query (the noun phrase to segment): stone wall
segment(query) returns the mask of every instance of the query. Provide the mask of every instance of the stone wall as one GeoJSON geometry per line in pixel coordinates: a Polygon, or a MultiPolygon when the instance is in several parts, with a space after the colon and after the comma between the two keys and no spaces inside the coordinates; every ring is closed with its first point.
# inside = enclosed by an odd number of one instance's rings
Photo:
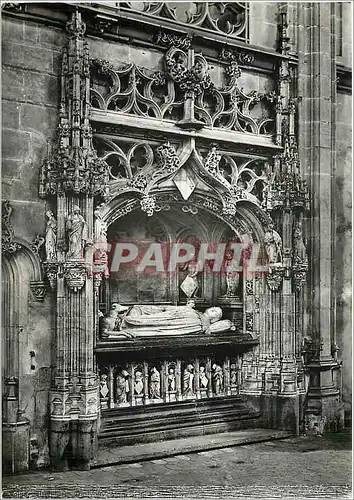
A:
{"type": "Polygon", "coordinates": [[[269,49],[276,50],[278,33],[277,29],[278,17],[278,2],[249,2],[249,40],[252,45],[260,46],[269,49]]]}
{"type": "MultiPolygon", "coordinates": [[[[351,307],[352,301],[352,207],[352,186],[351,182],[352,176],[352,97],[349,93],[338,92],[336,98],[336,246],[337,250],[336,257],[336,319],[337,341],[340,349],[339,356],[343,364],[342,370],[343,400],[347,414],[351,414],[352,394],[352,311],[351,307]]],[[[337,52],[336,60],[339,64],[350,67],[352,66],[352,5],[349,1],[336,4],[337,24],[337,29],[339,33],[336,40],[337,52]]]]}
{"type": "MultiPolygon", "coordinates": [[[[59,73],[62,47],[65,41],[65,35],[63,31],[35,23],[3,17],[2,22],[2,118],[3,122],[2,151],[2,197],[11,201],[13,209],[11,220],[15,234],[30,245],[36,235],[45,233],[45,202],[38,199],[39,168],[47,152],[47,141],[51,141],[55,138],[58,121],[59,73]]],[[[45,465],[48,461],[48,450],[47,439],[49,419],[48,396],[52,362],[51,343],[54,333],[54,298],[48,293],[43,303],[36,301],[33,295],[29,293],[28,317],[19,334],[19,408],[24,411],[23,416],[31,422],[32,459],[38,466],[45,465]],[[30,350],[35,352],[34,369],[31,365],[30,350]]],[[[29,285],[22,282],[26,277],[20,276],[21,287],[29,285]]]]}
{"type": "Polygon", "coordinates": [[[336,264],[336,320],[338,344],[340,348],[339,356],[343,363],[342,371],[343,381],[343,400],[345,404],[345,409],[350,412],[352,396],[352,312],[351,308],[352,298],[352,219],[351,215],[352,209],[352,159],[351,155],[352,145],[351,111],[352,107],[352,96],[344,93],[337,93],[336,132],[336,167],[337,171],[336,178],[336,243],[337,247],[336,264]]]}

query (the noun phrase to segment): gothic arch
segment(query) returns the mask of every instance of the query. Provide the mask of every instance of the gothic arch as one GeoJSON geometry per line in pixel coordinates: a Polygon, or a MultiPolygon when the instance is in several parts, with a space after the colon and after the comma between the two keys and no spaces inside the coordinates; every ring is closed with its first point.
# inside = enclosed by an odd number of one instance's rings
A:
{"type": "Polygon", "coordinates": [[[2,311],[3,349],[4,354],[3,363],[3,374],[5,386],[4,397],[8,396],[7,380],[11,380],[16,383],[15,392],[19,404],[21,400],[21,388],[19,385],[19,380],[22,376],[20,362],[22,356],[21,349],[26,343],[26,327],[28,323],[28,311],[30,296],[30,285],[31,281],[41,281],[42,275],[39,258],[30,248],[27,242],[19,238],[14,238],[14,242],[20,246],[15,253],[4,253],[2,261],[2,311]]]}

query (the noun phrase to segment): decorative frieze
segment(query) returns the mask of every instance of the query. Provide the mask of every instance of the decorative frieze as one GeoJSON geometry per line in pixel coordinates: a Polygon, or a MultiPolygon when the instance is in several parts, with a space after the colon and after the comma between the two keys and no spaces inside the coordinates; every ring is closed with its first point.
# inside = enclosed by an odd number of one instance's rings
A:
{"type": "Polygon", "coordinates": [[[240,64],[241,65],[252,65],[252,64],[254,60],[254,56],[251,52],[247,51],[243,51],[238,49],[232,49],[228,47],[223,47],[221,51],[219,56],[221,60],[229,62],[236,62],[240,64]]]}
{"type": "Polygon", "coordinates": [[[180,49],[185,50],[191,48],[192,36],[188,34],[184,36],[180,36],[163,30],[159,30],[154,36],[153,39],[155,43],[169,47],[173,46],[180,49]]]}

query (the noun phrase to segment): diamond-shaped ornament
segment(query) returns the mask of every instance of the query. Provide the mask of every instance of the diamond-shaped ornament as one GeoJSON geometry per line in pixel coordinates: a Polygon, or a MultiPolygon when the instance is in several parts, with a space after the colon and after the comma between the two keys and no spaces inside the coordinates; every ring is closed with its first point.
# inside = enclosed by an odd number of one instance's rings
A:
{"type": "Polygon", "coordinates": [[[100,392],[103,398],[104,398],[108,395],[109,391],[108,386],[107,388],[107,384],[103,384],[100,389],[100,392]]]}
{"type": "Polygon", "coordinates": [[[180,286],[181,289],[185,294],[188,298],[191,298],[195,291],[197,290],[198,286],[197,282],[191,277],[189,276],[187,276],[184,280],[180,286]]]}
{"type": "Polygon", "coordinates": [[[173,180],[177,188],[180,192],[184,200],[188,200],[188,199],[193,192],[196,186],[196,185],[193,179],[184,168],[183,168],[178,171],[178,173],[174,176],[173,180]]]}

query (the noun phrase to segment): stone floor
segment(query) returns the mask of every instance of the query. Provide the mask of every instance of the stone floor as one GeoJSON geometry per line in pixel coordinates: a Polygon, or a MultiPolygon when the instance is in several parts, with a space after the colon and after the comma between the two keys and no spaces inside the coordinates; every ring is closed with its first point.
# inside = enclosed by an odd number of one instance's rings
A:
{"type": "Polygon", "coordinates": [[[97,468],[87,472],[70,471],[63,473],[53,473],[46,471],[19,474],[3,478],[3,498],[10,498],[263,498],[352,498],[351,485],[352,458],[351,453],[351,435],[349,431],[335,434],[330,434],[324,437],[291,437],[280,440],[257,443],[181,455],[168,458],[97,468]]]}

